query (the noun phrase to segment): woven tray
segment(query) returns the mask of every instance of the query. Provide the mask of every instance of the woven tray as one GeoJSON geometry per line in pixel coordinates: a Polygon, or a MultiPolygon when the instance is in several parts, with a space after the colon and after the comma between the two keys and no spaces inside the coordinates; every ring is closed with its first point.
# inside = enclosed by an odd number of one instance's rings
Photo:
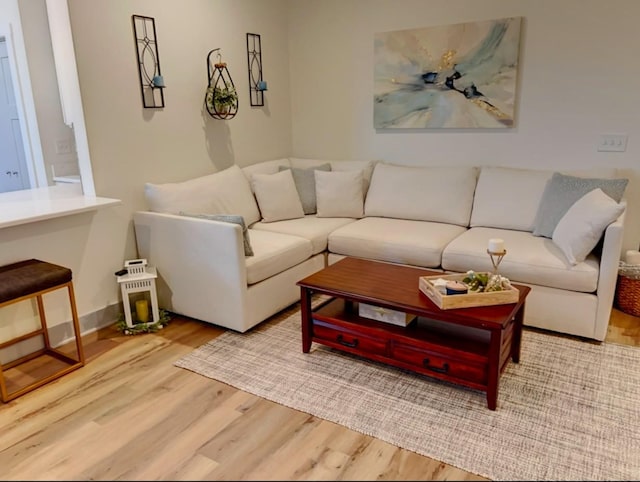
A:
{"type": "Polygon", "coordinates": [[[451,275],[429,276],[419,278],[419,289],[434,303],[442,310],[461,308],[496,305],[515,303],[519,300],[519,290],[513,286],[508,290],[487,292],[447,295],[442,293],[433,285],[432,281],[441,278],[447,280],[463,281],[467,274],[453,274],[451,275]]]}
{"type": "Polygon", "coordinates": [[[640,316],[640,279],[635,279],[619,274],[616,290],[615,299],[616,304],[621,311],[636,316],[640,316]]]}

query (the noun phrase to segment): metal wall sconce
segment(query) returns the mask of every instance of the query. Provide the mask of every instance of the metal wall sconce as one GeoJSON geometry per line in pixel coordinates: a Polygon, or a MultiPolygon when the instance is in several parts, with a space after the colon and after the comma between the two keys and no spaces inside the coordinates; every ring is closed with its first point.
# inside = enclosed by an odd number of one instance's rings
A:
{"type": "Polygon", "coordinates": [[[264,93],[267,89],[267,82],[263,80],[262,73],[261,42],[260,34],[247,33],[247,46],[248,68],[250,96],[250,106],[264,106],[264,93]]]}
{"type": "Polygon", "coordinates": [[[227,67],[226,63],[222,61],[220,52],[217,55],[219,61],[212,65],[211,60],[211,55],[213,52],[220,51],[220,47],[209,51],[207,58],[208,82],[204,101],[207,111],[213,118],[218,119],[225,120],[233,118],[237,114],[238,108],[238,97],[236,89],[227,67]]]}
{"type": "Polygon", "coordinates": [[[161,73],[156,31],[154,18],[138,15],[132,15],[132,20],[137,56],[138,69],[141,91],[143,108],[161,108],[165,107],[164,95],[163,90],[166,86],[163,77],[161,73]]]}

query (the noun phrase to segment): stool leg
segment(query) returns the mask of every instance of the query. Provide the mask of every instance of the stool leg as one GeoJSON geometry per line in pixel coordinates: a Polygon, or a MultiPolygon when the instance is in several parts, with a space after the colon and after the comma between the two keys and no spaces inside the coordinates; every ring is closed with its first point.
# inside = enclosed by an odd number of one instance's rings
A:
{"type": "Polygon", "coordinates": [[[85,362],[84,350],[82,344],[81,335],[77,310],[73,286],[73,282],[71,280],[68,284],[68,291],[72,314],[73,320],[74,329],[76,341],[76,345],[79,359],[78,360],[83,366],[85,362]]]}
{"type": "Polygon", "coordinates": [[[47,350],[51,348],[49,336],[47,327],[44,307],[43,300],[41,295],[37,295],[36,300],[37,298],[37,304],[42,331],[45,347],[47,350]]]}
{"type": "Polygon", "coordinates": [[[2,401],[3,402],[7,402],[9,399],[9,395],[6,386],[6,384],[1,364],[0,367],[0,397],[2,401]]]}

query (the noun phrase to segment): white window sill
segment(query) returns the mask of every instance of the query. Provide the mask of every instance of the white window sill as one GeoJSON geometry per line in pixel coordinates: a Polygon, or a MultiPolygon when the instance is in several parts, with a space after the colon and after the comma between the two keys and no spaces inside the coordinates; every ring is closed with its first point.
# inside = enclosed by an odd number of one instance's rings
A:
{"type": "Polygon", "coordinates": [[[66,184],[43,188],[0,193],[0,228],[4,228],[95,210],[104,207],[121,204],[119,199],[83,196],[80,184],[66,184]]]}

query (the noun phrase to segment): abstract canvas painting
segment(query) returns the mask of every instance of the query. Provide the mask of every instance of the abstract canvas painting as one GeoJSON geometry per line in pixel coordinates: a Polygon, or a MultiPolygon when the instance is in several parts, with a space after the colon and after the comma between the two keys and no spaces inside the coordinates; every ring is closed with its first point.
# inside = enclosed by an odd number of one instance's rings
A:
{"type": "Polygon", "coordinates": [[[500,19],[387,32],[374,34],[374,128],[504,128],[513,127],[522,16],[500,19]]]}

